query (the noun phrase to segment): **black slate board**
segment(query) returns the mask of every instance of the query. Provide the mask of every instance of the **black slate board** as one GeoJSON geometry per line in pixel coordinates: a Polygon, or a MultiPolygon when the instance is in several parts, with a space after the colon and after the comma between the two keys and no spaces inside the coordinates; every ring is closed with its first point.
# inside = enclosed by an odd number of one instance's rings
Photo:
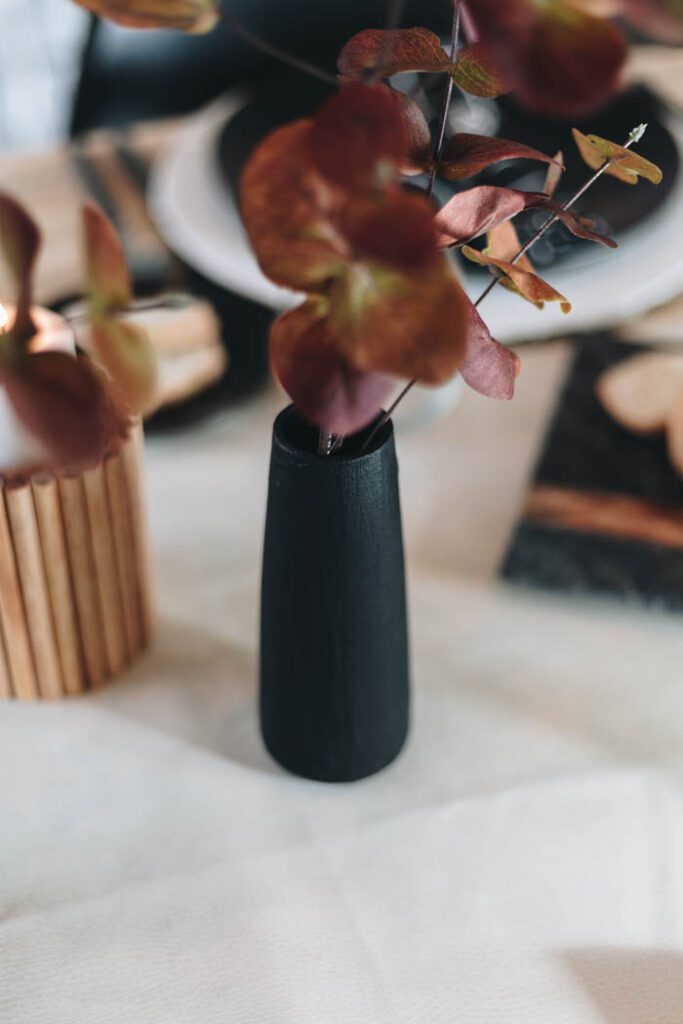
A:
{"type": "Polygon", "coordinates": [[[595,394],[595,381],[603,370],[647,346],[633,346],[603,335],[577,341],[575,352],[530,485],[528,501],[500,572],[506,579],[545,588],[582,594],[613,595],[632,603],[683,610],[683,482],[670,465],[663,437],[639,437],[623,429],[604,411],[595,394]]]}

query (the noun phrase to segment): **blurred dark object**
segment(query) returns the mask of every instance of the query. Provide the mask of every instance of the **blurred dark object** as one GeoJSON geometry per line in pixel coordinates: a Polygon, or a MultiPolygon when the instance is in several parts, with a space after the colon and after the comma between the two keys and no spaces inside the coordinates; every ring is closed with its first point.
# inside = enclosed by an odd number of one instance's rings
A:
{"type": "Polygon", "coordinates": [[[635,604],[683,609],[683,482],[669,462],[664,436],[637,436],[621,428],[605,411],[595,395],[595,382],[604,369],[645,348],[599,336],[581,340],[571,365],[532,481],[523,515],[501,572],[508,580],[581,595],[612,595],[635,604]]]}
{"type": "MultiPolygon", "coordinates": [[[[194,111],[236,84],[249,85],[273,76],[275,70],[284,66],[243,41],[222,24],[206,36],[189,36],[169,31],[126,31],[94,18],[85,50],[72,122],[72,135],[103,125],[119,125],[194,111]]],[[[323,6],[306,0],[291,0],[286,4],[273,0],[230,0],[230,12],[252,31],[279,47],[335,73],[337,54],[351,35],[364,28],[384,26],[387,13],[387,0],[329,0],[323,6]]],[[[444,34],[450,30],[450,5],[444,0],[409,0],[403,15],[403,24],[422,24],[444,34]]]]}

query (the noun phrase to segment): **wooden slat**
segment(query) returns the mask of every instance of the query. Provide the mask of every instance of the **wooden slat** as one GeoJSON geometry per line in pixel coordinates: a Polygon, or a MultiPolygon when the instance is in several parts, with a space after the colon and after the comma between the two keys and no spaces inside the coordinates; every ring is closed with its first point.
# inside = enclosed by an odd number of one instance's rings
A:
{"type": "Polygon", "coordinates": [[[121,453],[106,458],[105,465],[105,474],[112,524],[116,563],[121,593],[124,624],[129,658],[133,658],[140,650],[143,644],[143,628],[139,589],[137,579],[137,570],[133,545],[133,535],[125,472],[121,453]]]}
{"type": "Polygon", "coordinates": [[[82,479],[78,477],[66,477],[59,480],[60,495],[63,511],[67,548],[70,558],[87,681],[93,687],[101,685],[107,675],[107,665],[103,631],[90,534],[87,506],[82,479]]]}
{"type": "Polygon", "coordinates": [[[144,488],[144,437],[141,422],[133,428],[131,440],[124,445],[122,452],[129,502],[136,558],[138,583],[142,616],[144,641],[149,642],[154,629],[156,614],[154,598],[154,582],[153,561],[144,488]]]}
{"type": "Polygon", "coordinates": [[[55,699],[63,695],[63,682],[41,545],[31,486],[25,483],[19,486],[6,488],[5,493],[9,523],[11,528],[18,576],[21,586],[28,630],[33,654],[39,692],[44,698],[55,699]]]}
{"type": "Polygon", "coordinates": [[[33,657],[22,594],[5,502],[4,491],[0,496],[0,615],[2,619],[2,629],[12,681],[12,690],[15,697],[22,699],[35,699],[39,694],[33,657]]]}
{"type": "Polygon", "coordinates": [[[96,576],[109,674],[119,674],[127,663],[127,647],[120,585],[117,572],[115,550],[104,471],[101,465],[84,473],[84,485],[87,504],[96,576]]]}
{"type": "Polygon", "coordinates": [[[64,689],[67,694],[81,693],[85,686],[85,679],[82,644],[77,621],[74,593],[64,531],[58,484],[54,477],[41,477],[33,481],[33,492],[38,524],[42,545],[48,586],[61,664],[64,689]]]}

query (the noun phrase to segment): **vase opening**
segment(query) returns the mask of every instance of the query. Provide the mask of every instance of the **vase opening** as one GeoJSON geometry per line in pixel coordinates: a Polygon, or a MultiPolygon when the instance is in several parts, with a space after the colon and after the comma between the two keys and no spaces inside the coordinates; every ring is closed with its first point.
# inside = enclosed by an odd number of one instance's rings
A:
{"type": "Polygon", "coordinates": [[[327,463],[368,456],[380,449],[393,434],[393,426],[391,420],[387,421],[377,433],[368,447],[364,448],[365,443],[384,413],[383,411],[366,427],[355,434],[345,437],[342,447],[331,456],[320,456],[317,450],[319,434],[319,428],[302,418],[293,406],[289,406],[280,413],[275,422],[275,433],[279,442],[300,453],[327,463]]]}

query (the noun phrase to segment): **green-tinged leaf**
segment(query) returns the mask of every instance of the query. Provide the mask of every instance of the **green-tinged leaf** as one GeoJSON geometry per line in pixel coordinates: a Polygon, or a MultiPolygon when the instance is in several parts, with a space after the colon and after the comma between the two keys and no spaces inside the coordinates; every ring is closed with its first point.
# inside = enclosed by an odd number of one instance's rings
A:
{"type": "Polygon", "coordinates": [[[155,355],[145,331],[135,324],[109,315],[92,321],[90,331],[93,353],[111,379],[114,391],[131,413],[147,413],[154,407],[157,396],[157,384],[158,370],[155,355]]]}
{"type": "MultiPolygon", "coordinates": [[[[472,176],[494,164],[504,160],[519,159],[538,161],[553,165],[554,158],[546,155],[537,150],[514,141],[467,133],[456,133],[445,143],[438,167],[439,174],[448,180],[461,180],[472,176]]],[[[561,173],[561,166],[556,169],[561,173]]]]}
{"type": "Polygon", "coordinates": [[[493,59],[490,48],[483,43],[474,43],[463,48],[460,52],[456,63],[450,71],[455,82],[464,92],[481,98],[490,99],[495,98],[510,91],[510,87],[505,81],[493,59]]]}
{"type": "Polygon", "coordinates": [[[275,375],[303,417],[331,433],[347,435],[357,432],[375,419],[386,399],[395,387],[395,381],[386,375],[356,370],[342,352],[325,311],[318,300],[309,300],[301,306],[280,316],[270,328],[270,357],[275,375]]]}
{"type": "Polygon", "coordinates": [[[593,134],[585,135],[576,129],[572,129],[574,139],[584,162],[590,167],[597,170],[607,162],[612,161],[604,173],[629,184],[636,184],[639,177],[643,177],[656,185],[662,181],[662,172],[656,165],[629,149],[593,134]]]}
{"type": "Polygon", "coordinates": [[[77,359],[65,353],[53,351],[30,355],[11,365],[2,365],[0,379],[19,418],[33,435],[45,445],[55,463],[62,465],[88,464],[98,461],[116,436],[123,430],[124,421],[99,375],[85,359],[77,359]]]}
{"type": "Polygon", "coordinates": [[[15,321],[9,328],[13,340],[21,350],[25,348],[36,330],[31,311],[34,267],[41,240],[38,227],[23,206],[12,197],[4,193],[0,193],[0,248],[14,280],[16,303],[15,321]]]}
{"type": "Polygon", "coordinates": [[[480,252],[466,245],[462,250],[463,254],[471,261],[480,265],[492,267],[501,272],[515,291],[528,301],[541,308],[548,302],[558,302],[563,313],[568,313],[571,309],[571,303],[553,287],[535,274],[528,271],[518,265],[492,257],[485,252],[480,252]]]}
{"type": "Polygon", "coordinates": [[[335,227],[331,218],[340,205],[337,193],[312,167],[310,140],[312,121],[302,120],[277,129],[256,148],[243,172],[240,191],[241,212],[253,248],[263,272],[276,283],[296,289],[314,290],[341,271],[350,255],[348,244],[335,227]]]}
{"type": "Polygon", "coordinates": [[[405,71],[440,72],[450,69],[451,62],[437,35],[428,29],[420,27],[387,31],[375,29],[369,29],[359,32],[346,43],[339,55],[337,65],[341,75],[357,78],[380,69],[383,78],[405,71]]]}
{"type": "Polygon", "coordinates": [[[330,293],[330,324],[342,351],[354,368],[408,379],[415,378],[423,384],[440,384],[452,377],[464,357],[467,309],[467,300],[447,261],[438,255],[431,265],[420,270],[405,273],[375,264],[364,264],[350,267],[348,273],[337,281],[330,293]]]}
{"type": "Polygon", "coordinates": [[[87,276],[87,284],[91,309],[96,313],[104,313],[124,309],[132,302],[133,296],[129,270],[121,241],[113,225],[101,210],[92,204],[85,204],[82,210],[87,276]]]}

